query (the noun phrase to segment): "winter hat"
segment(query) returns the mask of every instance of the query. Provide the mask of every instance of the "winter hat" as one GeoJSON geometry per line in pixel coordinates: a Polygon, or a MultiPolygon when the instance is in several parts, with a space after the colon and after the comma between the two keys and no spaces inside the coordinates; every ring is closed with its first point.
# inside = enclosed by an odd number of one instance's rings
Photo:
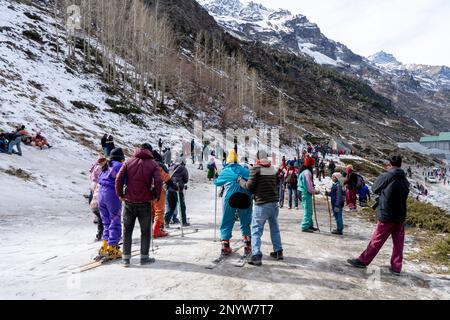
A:
{"type": "Polygon", "coordinates": [[[143,149],[146,149],[151,152],[153,152],[153,150],[152,146],[148,143],[145,143],[141,145],[142,150],[143,149]]]}
{"type": "Polygon", "coordinates": [[[314,167],[315,163],[315,160],[311,157],[307,157],[305,160],[304,165],[307,167],[314,167]]]}
{"type": "Polygon", "coordinates": [[[234,149],[230,149],[227,157],[226,162],[228,164],[234,163],[238,163],[238,159],[236,151],[234,149]]]}
{"type": "Polygon", "coordinates": [[[343,179],[342,178],[342,174],[337,172],[336,172],[334,173],[333,173],[332,177],[334,177],[339,180],[343,179]]]}
{"type": "Polygon", "coordinates": [[[99,157],[98,161],[97,159],[97,164],[98,164],[102,163],[108,160],[104,157],[99,157]]]}
{"type": "Polygon", "coordinates": [[[260,160],[266,160],[268,157],[268,153],[264,150],[259,150],[257,153],[257,159],[260,160]]]}
{"type": "Polygon", "coordinates": [[[125,160],[124,152],[123,152],[122,148],[116,148],[112,150],[110,154],[110,160],[113,161],[117,161],[121,162],[125,160]]]}

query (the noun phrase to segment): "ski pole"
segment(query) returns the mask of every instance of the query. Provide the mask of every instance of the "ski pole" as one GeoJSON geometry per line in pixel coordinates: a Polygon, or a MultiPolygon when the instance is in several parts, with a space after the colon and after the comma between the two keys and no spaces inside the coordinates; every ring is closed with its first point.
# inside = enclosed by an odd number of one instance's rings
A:
{"type": "Polygon", "coordinates": [[[180,191],[179,191],[180,189],[178,184],[178,190],[177,194],[178,200],[178,204],[177,206],[179,210],[179,212],[181,216],[181,221],[180,225],[181,233],[181,237],[184,237],[183,222],[183,215],[181,209],[181,200],[180,191]]]}
{"type": "Polygon", "coordinates": [[[313,204],[314,212],[315,220],[317,227],[317,228],[320,233],[319,223],[318,225],[317,214],[316,207],[315,196],[313,192],[313,204]]]}
{"type": "Polygon", "coordinates": [[[217,185],[215,188],[215,210],[214,227],[214,242],[218,241],[217,240],[216,236],[217,224],[217,185]]]}
{"type": "Polygon", "coordinates": [[[153,235],[153,220],[154,216],[153,211],[153,204],[154,203],[150,202],[151,217],[150,218],[150,247],[151,245],[152,254],[154,255],[153,235]]]}

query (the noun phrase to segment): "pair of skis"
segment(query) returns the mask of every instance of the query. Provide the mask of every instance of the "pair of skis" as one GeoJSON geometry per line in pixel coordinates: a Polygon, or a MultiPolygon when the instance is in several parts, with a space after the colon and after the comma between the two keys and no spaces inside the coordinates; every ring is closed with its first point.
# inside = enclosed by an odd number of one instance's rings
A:
{"type": "MultiPolygon", "coordinates": [[[[219,257],[213,260],[209,265],[205,266],[206,269],[210,269],[210,270],[214,269],[220,265],[234,255],[234,254],[245,246],[245,243],[241,240],[232,245],[232,251],[229,255],[225,255],[221,253],[219,257]]],[[[237,267],[242,267],[246,264],[248,256],[250,256],[248,254],[244,254],[240,256],[240,257],[233,265],[237,267]]]]}
{"type": "MultiPolygon", "coordinates": [[[[122,259],[120,258],[116,258],[118,259],[106,260],[105,259],[98,261],[92,261],[83,265],[79,266],[77,271],[81,273],[89,270],[94,269],[103,265],[109,264],[115,261],[120,260],[122,259]]],[[[135,250],[131,252],[131,257],[135,257],[139,255],[140,255],[140,248],[139,250],[135,250]]],[[[155,251],[159,249],[159,246],[156,246],[153,251],[155,251]]]]}

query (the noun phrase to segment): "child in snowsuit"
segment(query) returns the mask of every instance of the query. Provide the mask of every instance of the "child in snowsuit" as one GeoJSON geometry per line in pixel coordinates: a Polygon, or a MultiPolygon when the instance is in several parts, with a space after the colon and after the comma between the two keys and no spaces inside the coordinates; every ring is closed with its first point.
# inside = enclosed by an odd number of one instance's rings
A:
{"type": "Polygon", "coordinates": [[[302,195],[302,205],[304,212],[303,220],[301,226],[302,232],[313,232],[319,230],[316,228],[314,228],[313,219],[313,200],[312,198],[316,191],[313,184],[313,175],[312,171],[315,164],[315,160],[311,157],[307,157],[300,171],[301,173],[298,179],[298,190],[300,190],[302,195]]]}
{"type": "Polygon", "coordinates": [[[326,196],[331,196],[331,201],[332,211],[336,221],[337,229],[332,230],[332,234],[342,235],[344,227],[343,223],[342,210],[344,206],[345,202],[345,198],[342,186],[342,177],[340,173],[333,173],[332,178],[333,184],[329,193],[327,192],[326,196]]]}
{"type": "Polygon", "coordinates": [[[118,245],[122,234],[121,215],[122,203],[116,193],[115,186],[116,177],[125,159],[124,153],[121,148],[111,150],[109,162],[103,168],[98,180],[99,185],[98,200],[99,209],[104,228],[103,237],[103,245],[96,260],[105,258],[110,259],[114,259],[121,258],[122,254],[118,245]]]}
{"type": "Polygon", "coordinates": [[[91,209],[93,213],[97,218],[98,223],[97,224],[98,228],[96,237],[96,241],[102,240],[103,232],[104,230],[99,209],[98,202],[98,192],[99,188],[98,179],[102,172],[102,168],[106,165],[106,158],[101,157],[91,168],[90,173],[90,178],[91,184],[90,191],[89,204],[91,209]]]}
{"type": "MultiPolygon", "coordinates": [[[[168,233],[164,229],[165,223],[164,218],[166,206],[166,192],[164,188],[162,188],[159,200],[155,200],[151,203],[153,204],[154,220],[153,235],[155,238],[164,237],[168,236],[168,233]]],[[[169,173],[169,170],[164,163],[161,155],[157,151],[153,151],[154,160],[159,164],[159,168],[162,181],[167,185],[172,184],[171,177],[169,173]]]]}
{"type": "Polygon", "coordinates": [[[221,234],[222,250],[222,254],[230,254],[231,252],[230,241],[235,221],[235,213],[238,214],[240,223],[241,231],[245,244],[245,253],[250,255],[251,249],[251,231],[250,227],[252,216],[252,202],[250,192],[243,189],[238,182],[238,178],[241,177],[247,181],[249,177],[249,170],[237,163],[238,158],[234,149],[231,149],[228,154],[226,166],[214,183],[217,187],[225,186],[225,195],[223,199],[223,215],[220,230],[221,234]]]}
{"type": "Polygon", "coordinates": [[[288,166],[286,174],[284,181],[286,186],[288,190],[288,199],[289,209],[292,209],[292,205],[293,199],[294,197],[294,201],[295,209],[298,209],[298,205],[297,176],[297,171],[294,167],[294,163],[295,162],[292,161],[288,162],[288,166]]]}
{"type": "Polygon", "coordinates": [[[365,184],[364,185],[361,189],[358,190],[359,204],[362,207],[367,207],[367,204],[371,199],[369,187],[365,184]]]}
{"type": "Polygon", "coordinates": [[[215,156],[214,152],[211,152],[210,158],[207,165],[208,172],[207,173],[207,177],[210,182],[215,176],[217,172],[217,168],[215,160],[215,156]]]}

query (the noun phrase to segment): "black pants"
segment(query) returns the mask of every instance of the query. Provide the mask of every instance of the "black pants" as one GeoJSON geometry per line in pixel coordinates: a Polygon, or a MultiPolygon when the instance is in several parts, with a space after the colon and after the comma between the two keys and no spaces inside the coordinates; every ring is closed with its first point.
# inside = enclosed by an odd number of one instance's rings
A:
{"type": "MultiPolygon", "coordinates": [[[[168,203],[169,207],[168,210],[165,215],[165,219],[166,223],[170,222],[173,216],[175,210],[178,203],[178,197],[177,192],[169,191],[167,196],[168,198],[168,203]]],[[[187,223],[186,214],[186,207],[184,198],[184,194],[185,193],[181,192],[179,193],[180,199],[181,215],[182,219],[182,223],[185,224],[187,223]]]]}
{"type": "Polygon", "coordinates": [[[132,236],[135,224],[136,219],[138,219],[140,225],[141,231],[141,258],[149,257],[150,241],[152,224],[151,213],[151,203],[141,203],[135,204],[126,202],[125,204],[123,218],[124,229],[123,244],[123,259],[131,259],[132,236]]]}

